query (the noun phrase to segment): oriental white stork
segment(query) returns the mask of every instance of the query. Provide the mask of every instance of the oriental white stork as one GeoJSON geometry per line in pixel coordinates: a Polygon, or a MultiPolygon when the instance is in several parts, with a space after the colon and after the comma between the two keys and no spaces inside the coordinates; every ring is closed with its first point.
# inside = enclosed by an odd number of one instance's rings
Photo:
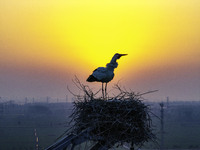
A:
{"type": "Polygon", "coordinates": [[[103,99],[104,97],[104,93],[106,97],[107,92],[106,94],[107,88],[107,83],[111,81],[113,79],[114,75],[114,69],[117,68],[118,64],[117,62],[116,62],[118,58],[119,60],[121,56],[125,56],[128,54],[120,54],[116,53],[112,58],[110,62],[110,63],[107,64],[106,67],[100,67],[94,70],[92,74],[90,75],[86,81],[91,82],[102,82],[102,89],[103,99]],[[104,92],[104,87],[103,85],[105,82],[105,90],[104,92]]]}

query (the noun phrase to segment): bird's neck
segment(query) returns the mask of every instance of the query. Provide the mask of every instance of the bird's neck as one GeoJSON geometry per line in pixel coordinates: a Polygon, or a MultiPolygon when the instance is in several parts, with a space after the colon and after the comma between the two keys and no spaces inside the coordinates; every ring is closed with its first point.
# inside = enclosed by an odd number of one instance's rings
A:
{"type": "Polygon", "coordinates": [[[117,59],[115,55],[111,60],[110,63],[116,63],[116,61],[117,59]]]}
{"type": "Polygon", "coordinates": [[[115,60],[115,62],[112,62],[112,61],[106,65],[106,68],[111,71],[114,71],[115,68],[117,68],[118,64],[115,60]]]}
{"type": "Polygon", "coordinates": [[[113,71],[114,71],[115,67],[116,69],[118,65],[117,61],[116,63],[117,58],[118,57],[114,56],[113,57],[110,62],[110,63],[107,64],[106,67],[108,70],[113,71]]]}

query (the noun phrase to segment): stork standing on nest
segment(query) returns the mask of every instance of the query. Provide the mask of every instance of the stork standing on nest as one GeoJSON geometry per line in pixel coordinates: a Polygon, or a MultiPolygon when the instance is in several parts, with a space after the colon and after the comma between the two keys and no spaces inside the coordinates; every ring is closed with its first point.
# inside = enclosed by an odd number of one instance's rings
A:
{"type": "Polygon", "coordinates": [[[116,53],[112,58],[110,62],[110,63],[107,64],[106,67],[99,67],[93,71],[93,73],[88,77],[87,81],[90,82],[102,82],[102,89],[103,99],[105,94],[106,97],[107,93],[107,83],[111,81],[113,79],[114,75],[114,69],[117,68],[118,64],[117,62],[116,62],[118,58],[119,60],[121,56],[125,56],[128,54],[120,54],[116,53]],[[104,92],[104,87],[103,85],[105,82],[105,90],[104,92]]]}

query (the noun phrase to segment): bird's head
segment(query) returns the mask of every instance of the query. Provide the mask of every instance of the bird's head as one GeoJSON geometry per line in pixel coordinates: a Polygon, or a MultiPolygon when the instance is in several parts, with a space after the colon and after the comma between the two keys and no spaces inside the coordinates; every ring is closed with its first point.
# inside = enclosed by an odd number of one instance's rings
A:
{"type": "Polygon", "coordinates": [[[121,54],[117,53],[113,56],[117,59],[120,59],[121,56],[125,56],[129,54],[121,54]]]}
{"type": "Polygon", "coordinates": [[[120,57],[128,55],[129,54],[121,54],[117,53],[113,56],[116,56],[117,59],[120,59],[120,57]]]}
{"type": "Polygon", "coordinates": [[[116,63],[116,61],[118,58],[119,60],[121,56],[125,56],[129,54],[122,54],[116,53],[113,57],[111,61],[111,63],[116,63]]]}

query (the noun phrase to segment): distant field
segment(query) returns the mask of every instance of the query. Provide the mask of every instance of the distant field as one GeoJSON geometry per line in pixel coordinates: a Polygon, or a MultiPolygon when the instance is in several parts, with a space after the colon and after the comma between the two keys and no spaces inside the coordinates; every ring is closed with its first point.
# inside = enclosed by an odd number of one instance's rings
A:
{"type": "Polygon", "coordinates": [[[39,149],[43,149],[48,146],[55,141],[57,137],[61,135],[67,128],[68,124],[68,115],[70,110],[68,105],[56,104],[47,105],[45,104],[37,104],[33,105],[28,105],[23,107],[19,106],[7,106],[3,113],[0,114],[0,120],[1,118],[0,127],[0,150],[36,150],[36,139],[34,134],[34,130],[37,129],[37,135],[39,139],[39,149]]]}
{"type": "MultiPolygon", "coordinates": [[[[39,103],[34,104],[19,105],[11,104],[0,104],[0,150],[36,150],[36,138],[34,134],[35,128],[39,139],[39,149],[43,149],[51,144],[63,133],[67,130],[69,118],[68,117],[70,114],[72,109],[71,104],[63,103],[51,104],[39,103]]],[[[170,103],[169,108],[164,108],[164,147],[167,149],[200,149],[200,112],[199,105],[200,107],[200,102],[192,103],[180,103],[170,103]]],[[[156,118],[153,118],[153,123],[156,127],[155,128],[155,132],[158,137],[158,144],[160,137],[160,120],[156,118]]],[[[160,109],[158,103],[153,103],[152,108],[153,112],[158,116],[160,116],[160,109]]],[[[155,148],[159,148],[159,146],[153,143],[147,143],[145,147],[150,149],[155,148]]],[[[86,145],[82,145],[83,147],[86,145]]]]}

